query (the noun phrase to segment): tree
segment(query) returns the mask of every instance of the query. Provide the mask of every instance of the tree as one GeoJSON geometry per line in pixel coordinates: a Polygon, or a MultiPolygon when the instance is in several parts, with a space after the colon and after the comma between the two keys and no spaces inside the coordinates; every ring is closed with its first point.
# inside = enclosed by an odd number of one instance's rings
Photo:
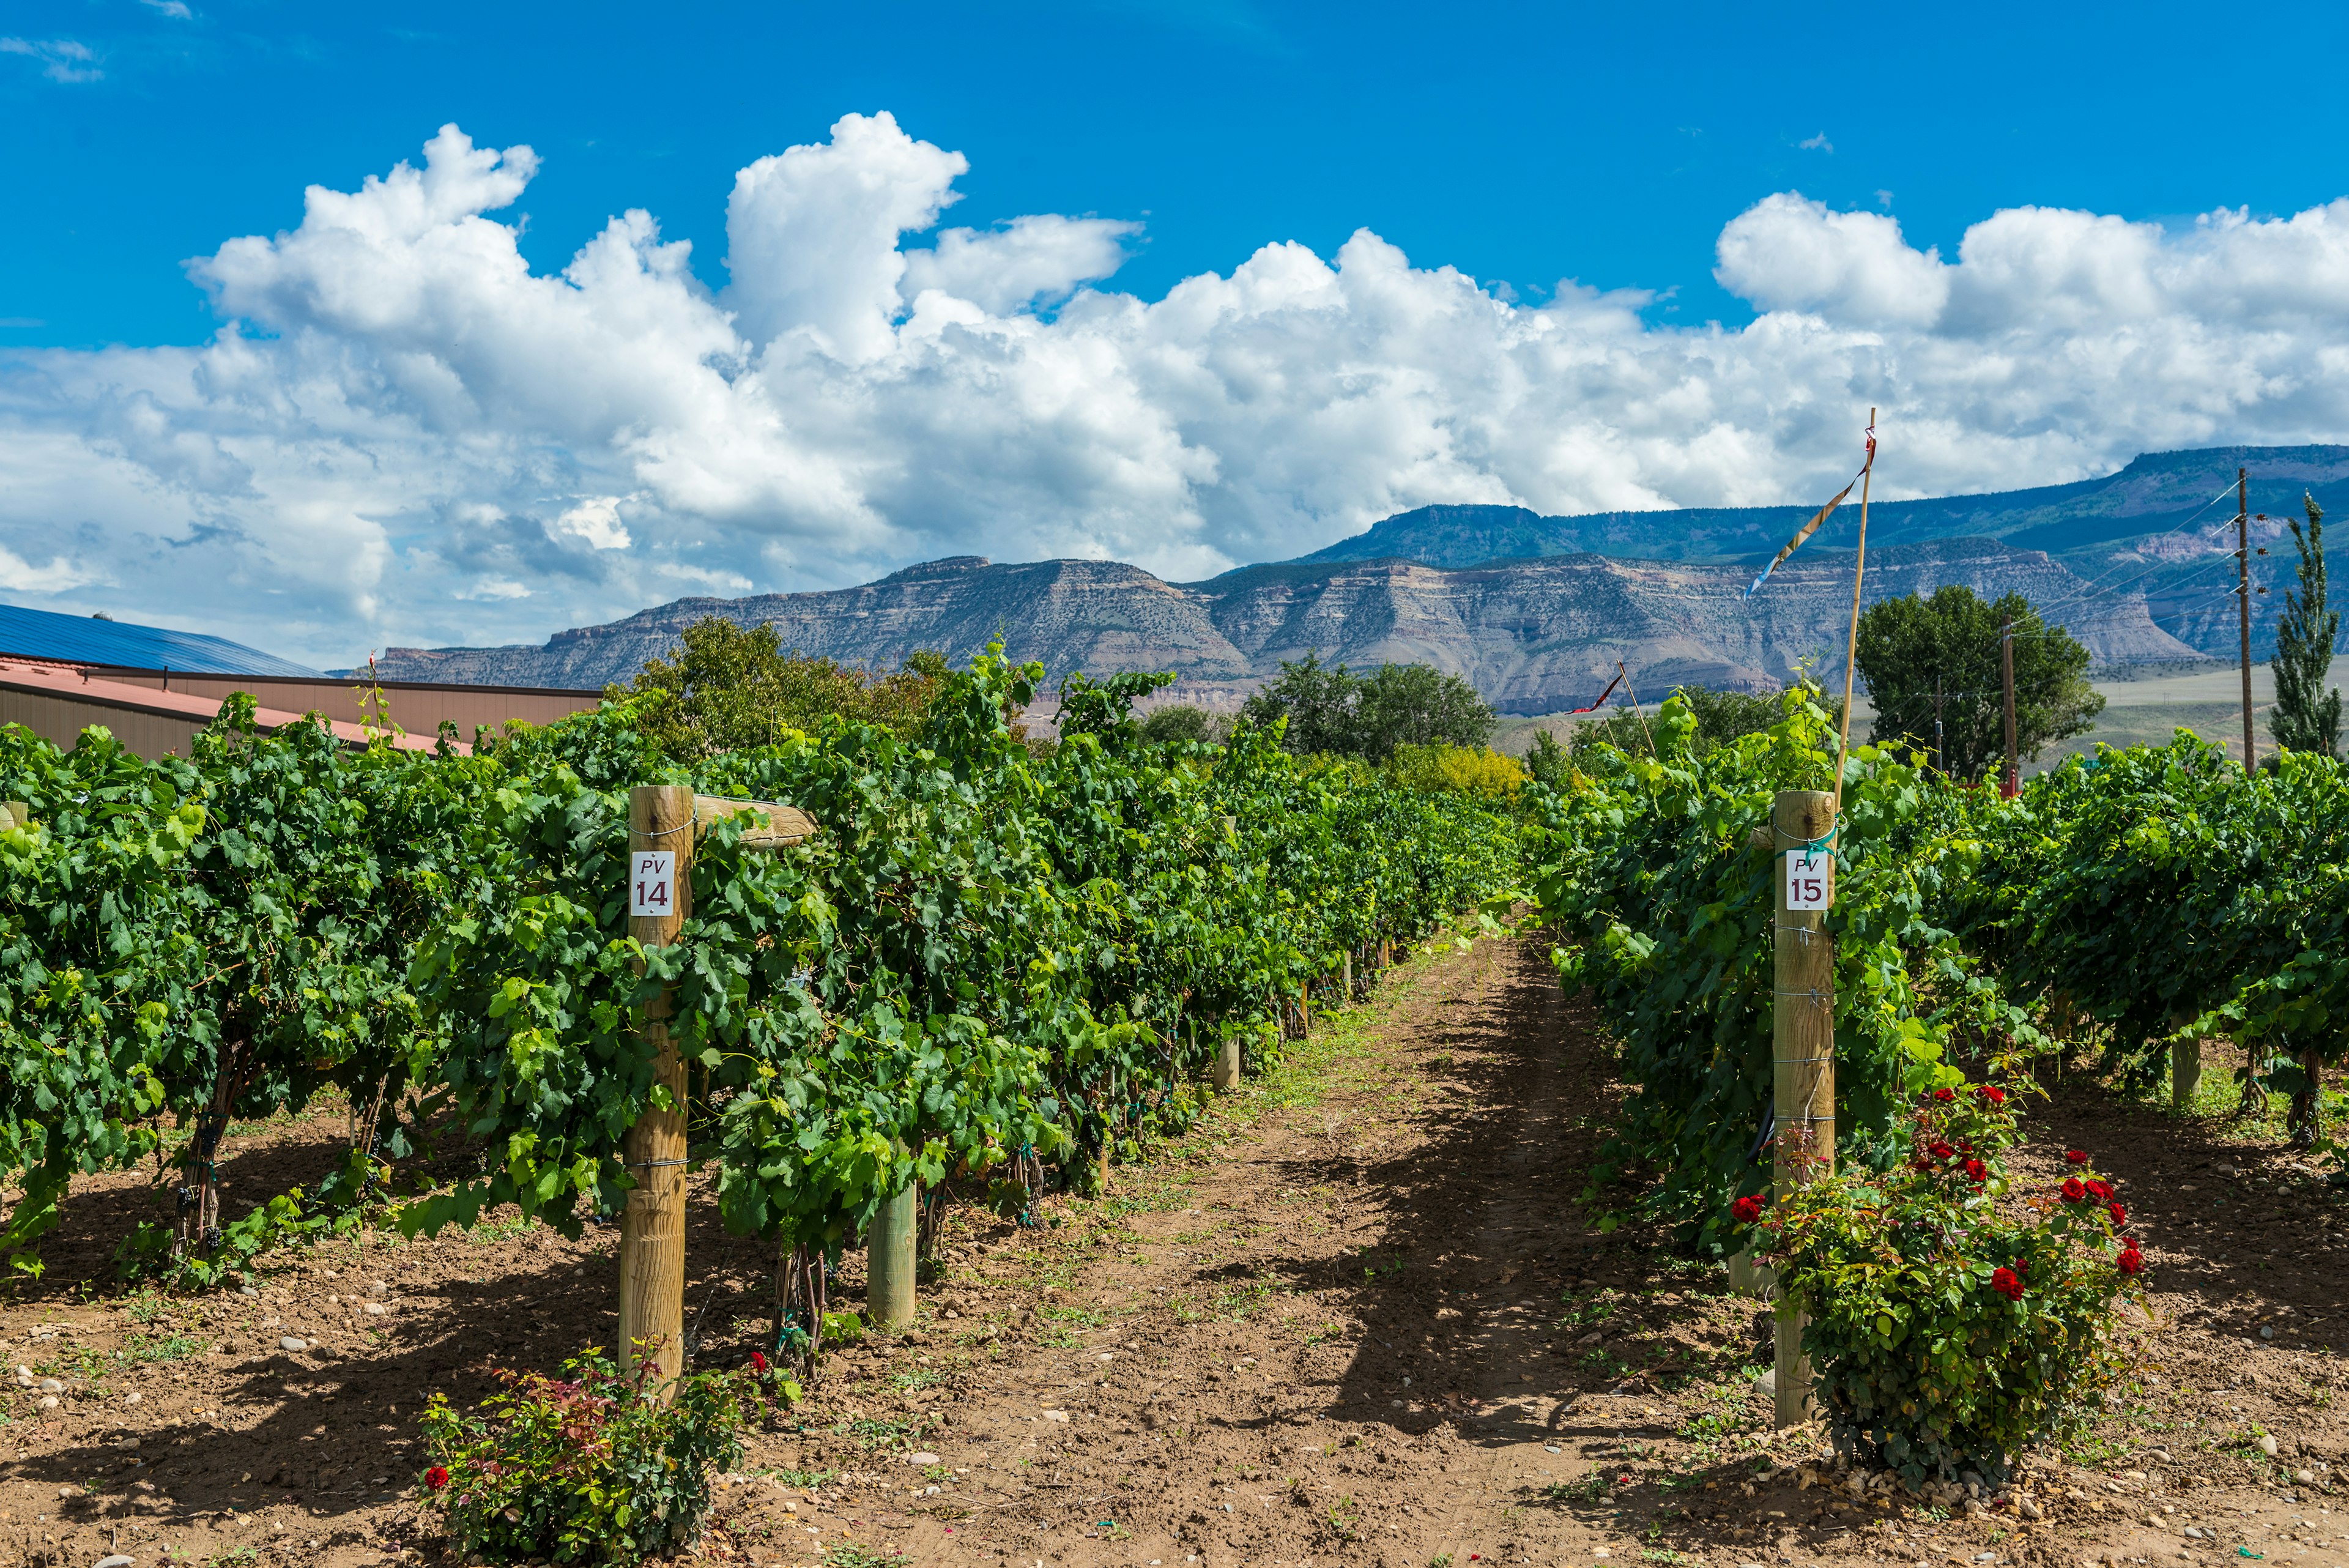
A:
{"type": "Polygon", "coordinates": [[[1782,718],[1780,694],[1713,691],[1697,687],[1677,687],[1676,693],[1688,702],[1698,724],[1694,750],[1700,756],[1744,735],[1769,730],[1782,718]]]}
{"type": "Polygon", "coordinates": [[[834,714],[910,736],[919,728],[948,667],[942,655],[917,650],[896,673],[876,679],[825,658],[784,654],[771,622],[747,628],[713,615],[688,625],[669,658],[652,659],[628,685],[607,687],[606,697],[616,699],[658,692],[666,697],[639,722],[644,733],[666,756],[681,761],[776,743],[788,730],[809,730],[834,714]]]}
{"type": "Polygon", "coordinates": [[[2329,609],[2322,534],[2322,509],[2312,496],[2304,496],[2307,527],[2295,521],[2291,524],[2298,552],[2298,592],[2286,591],[2286,610],[2279,625],[2274,666],[2276,702],[2271,718],[2277,744],[2296,751],[2337,754],[2341,702],[2339,689],[2324,690],[2340,616],[2329,609]]]}
{"type": "Polygon", "coordinates": [[[1351,754],[1355,744],[1354,705],[1361,681],[1343,665],[1322,666],[1314,649],[1302,661],[1281,661],[1281,676],[1250,694],[1242,714],[1251,723],[1264,728],[1283,718],[1288,722],[1283,746],[1297,755],[1324,753],[1351,754]]]}
{"type": "Polygon", "coordinates": [[[1213,714],[1195,705],[1177,703],[1156,708],[1140,722],[1140,732],[1144,741],[1159,744],[1184,742],[1222,743],[1229,734],[1231,724],[1228,715],[1213,714]]]}
{"type": "Polygon", "coordinates": [[[2019,592],[1986,603],[1968,587],[1949,585],[1924,598],[1914,594],[1869,606],[1860,617],[1856,663],[1877,711],[1870,738],[1880,743],[1906,741],[1933,749],[1937,700],[1942,726],[1938,765],[1948,774],[1966,781],[1980,778],[2004,756],[2001,628],[2012,619],[2018,754],[2033,760],[2047,744],[2088,732],[2106,700],[2085,680],[2089,652],[2061,628],[2049,628],[2019,592]]]}
{"type": "Polygon", "coordinates": [[[1456,675],[1446,675],[1423,663],[1383,665],[1361,682],[1355,703],[1358,753],[1381,763],[1400,747],[1445,745],[1476,751],[1486,747],[1497,720],[1470,682],[1456,675]]]}
{"type": "Polygon", "coordinates": [[[1423,664],[1391,664],[1359,677],[1343,665],[1324,666],[1314,651],[1302,661],[1282,661],[1280,676],[1251,695],[1243,713],[1252,722],[1262,726],[1287,718],[1286,749],[1297,754],[1332,753],[1382,763],[1401,745],[1448,744],[1481,749],[1492,735],[1496,717],[1468,681],[1423,664]]]}

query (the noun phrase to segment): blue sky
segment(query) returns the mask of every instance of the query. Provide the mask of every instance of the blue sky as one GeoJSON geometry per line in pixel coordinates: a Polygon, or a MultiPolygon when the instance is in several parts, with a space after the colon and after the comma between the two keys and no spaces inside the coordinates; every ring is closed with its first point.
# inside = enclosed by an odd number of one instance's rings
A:
{"type": "Polygon", "coordinates": [[[1912,243],[1952,252],[1965,227],[1998,208],[2037,203],[2163,220],[2230,205],[2288,213],[2343,193],[2337,106],[2326,89],[2347,26],[2339,7],[2271,7],[2253,28],[2218,25],[2206,6],[1627,6],[1082,3],[756,6],[292,5],[256,0],[15,0],[0,30],[47,54],[0,55],[0,109],[10,129],[0,191],[22,242],[0,254],[0,346],[194,343],[216,322],[180,265],[233,235],[294,227],[305,184],[351,189],[450,119],[487,145],[529,142],[545,161],[523,204],[525,256],[555,268],[613,213],[643,206],[696,247],[697,271],[722,285],[723,200],[733,171],[759,156],[819,139],[843,111],[890,109],[911,133],[970,157],[957,223],[1047,211],[1141,220],[1147,235],[1118,283],[1150,298],[1184,275],[1230,268],[1268,240],[1298,239],[1324,254],[1365,224],[1426,265],[1447,264],[1537,299],[1562,277],[1661,294],[1653,319],[1745,321],[1752,310],[1713,282],[1713,240],[1726,221],[1766,193],[1795,188],[1832,206],[1890,210],[1912,243]]]}
{"type": "Polygon", "coordinates": [[[2150,450],[2349,440],[2349,202],[2333,91],[2345,24],[2334,10],[2271,9],[2250,29],[2179,8],[1451,7],[1078,0],[948,6],[287,5],[264,0],[15,0],[0,16],[0,197],[14,221],[0,256],[0,597],[36,607],[192,626],[332,667],[382,647],[533,640],[683,596],[830,589],[942,556],[1121,558],[1177,582],[1308,552],[1428,503],[1517,504],[1552,514],[1823,500],[1852,471],[1868,408],[1881,409],[1880,496],[1992,491],[2098,476],[2150,450]]]}

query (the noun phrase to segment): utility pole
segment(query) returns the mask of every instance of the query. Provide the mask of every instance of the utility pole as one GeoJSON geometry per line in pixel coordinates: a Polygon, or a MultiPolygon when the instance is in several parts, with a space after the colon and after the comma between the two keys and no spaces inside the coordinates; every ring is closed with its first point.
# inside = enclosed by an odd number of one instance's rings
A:
{"type": "Polygon", "coordinates": [[[2239,618],[2240,636],[2240,668],[2244,750],[2244,763],[2247,773],[2255,775],[2256,768],[2251,651],[2249,564],[2247,485],[2247,469],[2239,467],[2238,556],[2239,560],[2239,618]]]}
{"type": "Polygon", "coordinates": [[[2005,798],[2013,798],[2019,794],[2019,763],[2013,651],[2013,622],[2011,617],[2002,626],[2001,638],[2005,749],[2005,772],[2001,793],[2005,798]]]}

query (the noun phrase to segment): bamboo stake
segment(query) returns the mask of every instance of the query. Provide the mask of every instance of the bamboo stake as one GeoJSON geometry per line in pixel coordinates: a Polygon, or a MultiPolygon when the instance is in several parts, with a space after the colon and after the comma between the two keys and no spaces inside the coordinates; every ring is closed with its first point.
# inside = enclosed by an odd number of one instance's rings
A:
{"type": "MultiPolygon", "coordinates": [[[[621,1237],[621,1289],[618,1358],[624,1370],[647,1361],[666,1399],[684,1368],[683,1314],[686,1171],[686,1075],[669,1025],[675,997],[667,987],[641,1012],[641,1034],[650,1057],[654,1085],[666,1090],[671,1108],[648,1107],[627,1134],[625,1148],[627,1171],[637,1184],[627,1194],[621,1237]]],[[[648,949],[674,942],[689,911],[696,815],[693,791],[686,786],[649,785],[631,789],[629,837],[631,893],[642,851],[663,851],[674,855],[664,913],[631,915],[630,934],[648,949]]]]}
{"type": "Polygon", "coordinates": [[[1640,702],[1624,663],[1619,660],[1618,666],[1627,694],[1630,699],[1635,718],[1639,720],[1651,751],[1651,758],[1660,758],[1653,742],[1652,733],[1640,707],[1640,702]]]}
{"type": "Polygon", "coordinates": [[[1860,612],[1870,484],[1875,448],[1876,409],[1871,407],[1868,430],[1868,449],[1861,479],[1863,495],[1854,584],[1839,746],[1833,796],[1835,811],[1839,814],[1846,759],[1847,755],[1856,659],[1857,628],[1860,612]]]}

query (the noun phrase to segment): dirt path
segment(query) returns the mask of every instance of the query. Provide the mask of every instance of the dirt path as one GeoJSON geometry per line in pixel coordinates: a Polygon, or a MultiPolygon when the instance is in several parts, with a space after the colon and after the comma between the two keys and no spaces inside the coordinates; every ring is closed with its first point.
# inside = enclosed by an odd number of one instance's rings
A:
{"type": "MultiPolygon", "coordinates": [[[[1118,1174],[1108,1200],[1052,1200],[1042,1231],[959,1214],[916,1333],[836,1354],[812,1399],[752,1442],[698,1560],[864,1568],[901,1556],[924,1564],[1343,1565],[1873,1563],[2349,1562],[2338,1502],[2341,1275],[2327,1252],[2341,1209],[2271,1150],[2197,1148],[2077,1088],[2056,1102],[2046,1160],[2069,1138],[2131,1178],[2160,1287],[2146,1376],[2086,1442],[2030,1471],[2034,1521],[2013,1510],[1954,1520],[1797,1484],[1818,1433],[1773,1433],[1751,1380],[1766,1366],[1766,1314],[1703,1266],[1637,1228],[1596,1235],[1576,1202],[1619,1092],[1609,1063],[1533,941],[1488,940],[1392,971],[1373,1002],[1329,1021],[1173,1150],[1118,1174]]],[[[84,1568],[118,1543],[139,1563],[367,1564],[438,1553],[413,1505],[413,1413],[427,1390],[478,1397],[486,1357],[543,1368],[610,1334],[611,1234],[570,1244],[536,1229],[319,1249],[258,1293],[194,1303],[89,1297],[66,1268],[95,1269],[128,1201],[120,1180],[79,1189],[46,1284],[0,1314],[7,1359],[63,1372],[56,1410],[31,1391],[0,1397],[0,1563],[84,1568]]],[[[747,1246],[698,1225],[688,1299],[705,1365],[738,1365],[761,1338],[765,1285],[747,1246]]],[[[251,1158],[287,1163],[321,1137],[298,1127],[258,1142],[251,1158]]]]}

